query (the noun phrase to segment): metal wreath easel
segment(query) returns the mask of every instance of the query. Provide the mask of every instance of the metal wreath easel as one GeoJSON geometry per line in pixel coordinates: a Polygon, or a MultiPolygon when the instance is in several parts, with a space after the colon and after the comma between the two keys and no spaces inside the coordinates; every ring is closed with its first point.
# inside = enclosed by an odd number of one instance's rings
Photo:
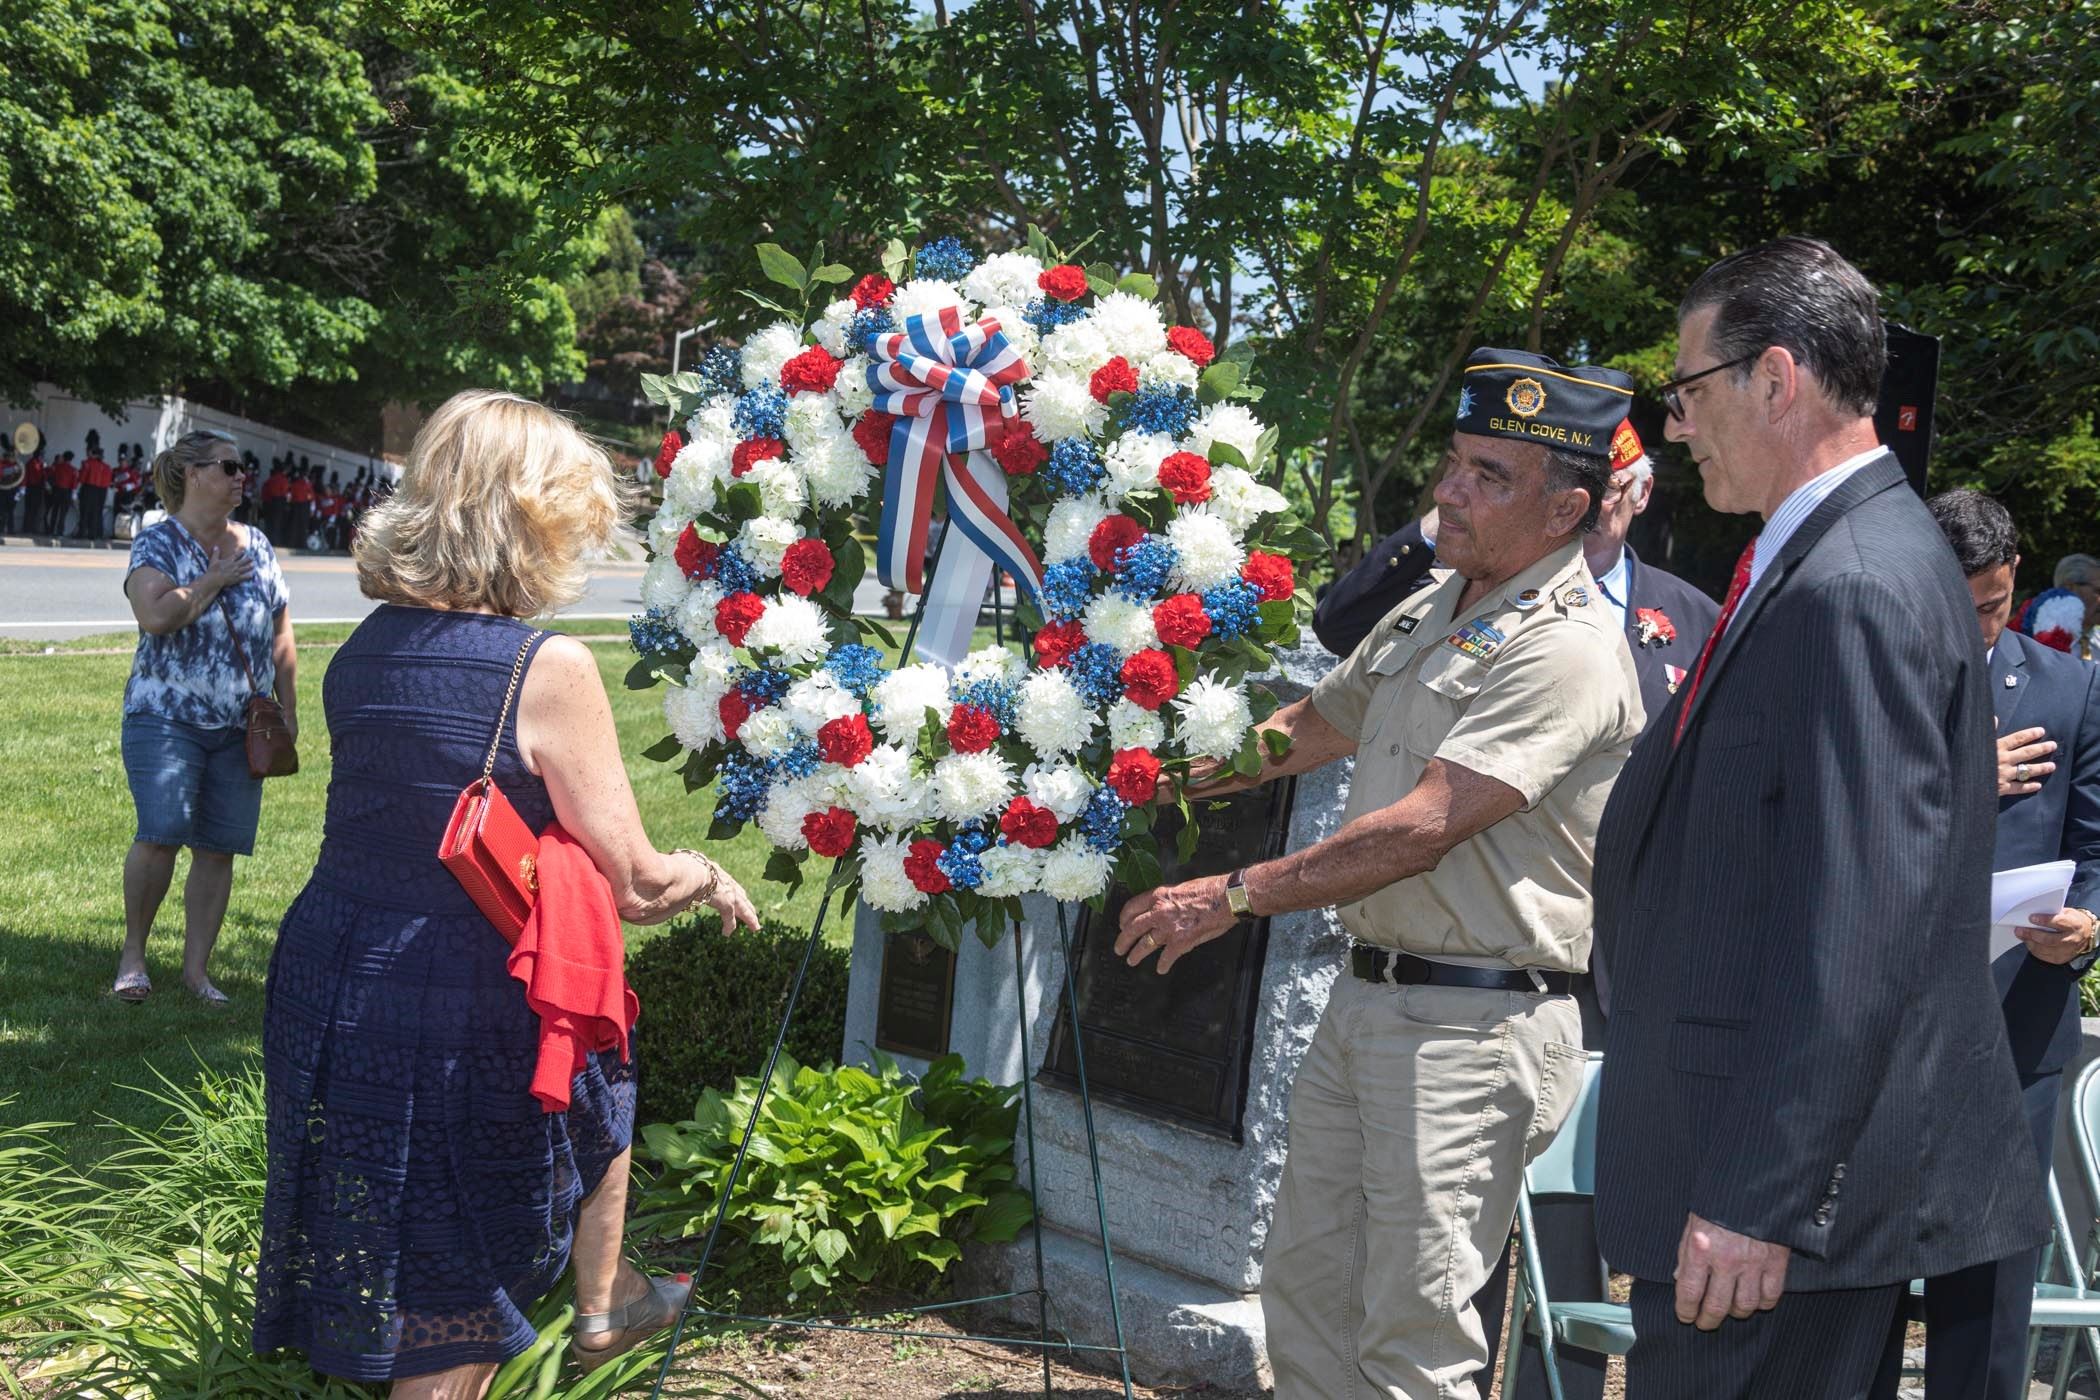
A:
{"type": "MultiPolygon", "coordinates": [[[[1033,1068],[1020,923],[1012,925],[1017,1015],[1022,1057],[1022,1123],[1028,1158],[1035,1287],[887,1311],[922,1315],[999,1302],[1034,1298],[1039,1332],[1035,1339],[972,1334],[943,1336],[860,1321],[867,1315],[848,1312],[801,1318],[723,1311],[698,1305],[700,1290],[759,1121],[839,881],[835,873],[825,890],[789,992],[773,1046],[699,1259],[692,1268],[693,1288],[674,1326],[649,1397],[658,1400],[670,1375],[688,1317],[697,1316],[756,1327],[849,1332],[933,1341],[987,1343],[1039,1352],[1044,1397],[1055,1395],[1051,1371],[1052,1353],[1114,1357],[1126,1400],[1135,1400],[1121,1315],[1091,1096],[1088,1083],[1067,913],[1062,901],[1057,904],[1057,929],[1076,1072],[1115,1344],[1083,1343],[1052,1335],[1042,1242],[1032,1084],[1033,1068]]],[[[921,593],[899,655],[898,666],[908,663],[948,532],[944,528],[925,573],[928,588],[921,593]]],[[[1004,639],[998,570],[993,570],[992,595],[996,635],[1004,639]]]]}

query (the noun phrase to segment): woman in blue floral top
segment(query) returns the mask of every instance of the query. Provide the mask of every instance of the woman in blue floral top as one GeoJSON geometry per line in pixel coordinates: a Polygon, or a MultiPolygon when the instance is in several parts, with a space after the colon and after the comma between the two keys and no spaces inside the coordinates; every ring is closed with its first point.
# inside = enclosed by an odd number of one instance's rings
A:
{"type": "Polygon", "coordinates": [[[121,750],[137,813],[137,832],[123,867],[127,932],[112,993],[125,1000],[142,1001],[152,990],[145,962],[145,942],[170,883],[179,847],[191,848],[191,864],[184,891],[185,934],[183,981],[198,999],[217,1007],[229,1000],[211,983],[206,966],[228,906],[234,856],[253,853],[263,783],[249,775],[245,751],[245,709],[251,693],[274,693],[296,738],[295,652],[286,585],[267,537],[230,519],[241,498],[246,471],[234,440],[224,433],[195,430],[156,457],[152,482],[171,515],[134,539],[124,588],[141,630],[124,704],[121,750]]]}

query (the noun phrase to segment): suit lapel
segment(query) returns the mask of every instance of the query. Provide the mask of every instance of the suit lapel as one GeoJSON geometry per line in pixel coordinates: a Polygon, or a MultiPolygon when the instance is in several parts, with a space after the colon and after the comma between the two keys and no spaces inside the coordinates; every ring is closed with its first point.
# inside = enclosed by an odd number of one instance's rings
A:
{"type": "Polygon", "coordinates": [[[2016,635],[2008,628],[2001,636],[1993,651],[1990,664],[1989,681],[1998,735],[2002,736],[2017,729],[2014,719],[2029,686],[2029,678],[2024,650],[2016,635]]]}
{"type": "Polygon", "coordinates": [[[1639,643],[1636,618],[1640,603],[1640,566],[1632,547],[1622,546],[1626,567],[1624,632],[1629,646],[1636,658],[1640,657],[1642,649],[1639,643]]]}

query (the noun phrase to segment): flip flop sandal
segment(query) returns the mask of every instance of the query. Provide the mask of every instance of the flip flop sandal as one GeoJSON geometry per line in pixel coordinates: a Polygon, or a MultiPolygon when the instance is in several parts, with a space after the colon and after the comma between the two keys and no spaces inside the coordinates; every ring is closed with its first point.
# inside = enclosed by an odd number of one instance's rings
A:
{"type": "Polygon", "coordinates": [[[672,1276],[649,1279],[650,1289],[635,1300],[605,1313],[577,1315],[569,1350],[586,1374],[611,1361],[674,1324],[694,1289],[691,1275],[682,1273],[672,1276]],[[583,1332],[609,1334],[601,1345],[585,1346],[582,1341],[583,1332]]]}
{"type": "Polygon", "coordinates": [[[153,990],[149,975],[144,970],[120,974],[111,988],[110,995],[119,1000],[134,1003],[144,1002],[153,990]]]}
{"type": "Polygon", "coordinates": [[[222,1009],[231,1006],[231,999],[208,981],[201,986],[190,988],[191,994],[200,1002],[211,1009],[222,1009]]]}

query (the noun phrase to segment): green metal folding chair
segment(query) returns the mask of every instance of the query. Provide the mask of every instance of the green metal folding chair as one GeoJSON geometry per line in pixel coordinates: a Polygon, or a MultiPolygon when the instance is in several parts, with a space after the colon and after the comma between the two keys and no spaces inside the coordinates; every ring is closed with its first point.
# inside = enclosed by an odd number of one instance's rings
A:
{"type": "MultiPolygon", "coordinates": [[[[2060,1352],[2052,1392],[2053,1400],[2064,1400],[2078,1344],[2082,1341],[2096,1368],[2100,1370],[2100,1290],[2094,1287],[2100,1276],[2100,1222],[2086,1221],[2086,1248],[2081,1255],[2052,1169],[2049,1175],[2049,1196],[2054,1237],[2044,1252],[2035,1294],[2029,1361],[2030,1374],[2040,1330],[2062,1330],[2068,1332],[2060,1352]],[[2048,1281],[2058,1261],[2067,1283],[2048,1281]]],[[[2100,1060],[2081,1070],[2072,1089],[2070,1128],[2087,1202],[2100,1203],[2100,1079],[2100,1060]]]]}
{"type": "MultiPolygon", "coordinates": [[[[1532,1202],[1533,1195],[1594,1197],[1599,1082],[1604,1057],[1593,1052],[1586,1065],[1579,1098],[1552,1144],[1526,1167],[1516,1206],[1521,1258],[1503,1362],[1503,1376],[1513,1377],[1526,1333],[1537,1338],[1551,1400],[1565,1400],[1557,1349],[1564,1347],[1622,1357],[1630,1350],[1635,1337],[1630,1307],[1607,1301],[1554,1302],[1548,1293],[1537,1247],[1532,1202]]],[[[1599,1261],[1600,1293],[1608,1294],[1608,1275],[1599,1261]]]]}

